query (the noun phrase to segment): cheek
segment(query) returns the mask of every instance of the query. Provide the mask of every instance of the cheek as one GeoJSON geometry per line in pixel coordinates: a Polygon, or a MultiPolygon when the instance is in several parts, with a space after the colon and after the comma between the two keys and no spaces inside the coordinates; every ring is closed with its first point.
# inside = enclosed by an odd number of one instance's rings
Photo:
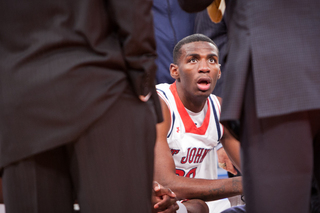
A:
{"type": "Polygon", "coordinates": [[[217,75],[214,80],[215,80],[215,84],[219,79],[219,76],[217,75]]]}
{"type": "Polygon", "coordinates": [[[221,76],[221,71],[219,69],[215,68],[213,72],[213,74],[214,78],[219,79],[221,76]]]}
{"type": "Polygon", "coordinates": [[[180,78],[184,80],[181,80],[185,82],[190,82],[192,79],[192,74],[188,72],[182,72],[184,73],[180,73],[180,78]]]}
{"type": "Polygon", "coordinates": [[[214,87],[219,79],[219,74],[216,74],[212,76],[213,83],[212,81],[214,87]]]}

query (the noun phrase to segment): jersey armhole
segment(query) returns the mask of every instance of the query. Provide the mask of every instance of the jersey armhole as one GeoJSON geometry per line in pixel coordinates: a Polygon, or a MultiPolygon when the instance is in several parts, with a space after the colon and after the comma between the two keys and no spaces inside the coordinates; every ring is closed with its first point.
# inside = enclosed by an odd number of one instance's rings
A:
{"type": "Polygon", "coordinates": [[[173,111],[171,109],[168,99],[165,94],[164,91],[157,89],[158,96],[164,101],[167,106],[169,110],[170,116],[170,125],[169,130],[167,136],[167,138],[169,138],[172,132],[174,122],[175,118],[173,111]]]}

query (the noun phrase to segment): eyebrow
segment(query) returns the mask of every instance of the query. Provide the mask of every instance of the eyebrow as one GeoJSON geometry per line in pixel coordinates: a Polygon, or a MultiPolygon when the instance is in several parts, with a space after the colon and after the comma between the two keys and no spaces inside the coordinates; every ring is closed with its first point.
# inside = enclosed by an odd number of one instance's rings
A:
{"type": "MultiPolygon", "coordinates": [[[[189,56],[195,57],[199,57],[200,55],[201,54],[193,53],[189,53],[191,54],[187,54],[186,57],[191,57],[189,56]]],[[[218,57],[218,55],[216,54],[208,54],[208,56],[207,54],[208,58],[213,57],[218,57]]]]}

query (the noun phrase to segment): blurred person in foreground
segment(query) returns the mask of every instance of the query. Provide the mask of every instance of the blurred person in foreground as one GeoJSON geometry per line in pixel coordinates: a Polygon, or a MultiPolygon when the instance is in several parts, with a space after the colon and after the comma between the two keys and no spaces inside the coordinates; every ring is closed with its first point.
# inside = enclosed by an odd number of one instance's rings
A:
{"type": "MultiPolygon", "coordinates": [[[[309,211],[311,182],[313,174],[319,185],[320,179],[320,108],[320,63],[318,56],[320,45],[318,41],[320,36],[320,2],[315,0],[299,1],[257,0],[253,1],[243,0],[226,0],[226,22],[228,30],[228,49],[226,63],[226,72],[225,81],[229,83],[223,85],[223,99],[221,121],[241,141],[241,169],[243,177],[247,213],[268,213],[272,212],[283,213],[289,212],[298,213],[309,211]],[[240,129],[239,134],[235,133],[234,129],[240,129]],[[297,193],[292,193],[293,188],[297,193]]],[[[191,0],[179,0],[181,7],[188,12],[198,12],[209,6],[219,9],[219,0],[199,0],[196,4],[191,0]]]]}
{"type": "MultiPolygon", "coordinates": [[[[154,61],[156,57],[153,29],[153,20],[151,12],[152,2],[147,0],[122,1],[114,0],[59,0],[55,1],[41,0],[19,2],[21,1],[1,1],[0,52],[0,167],[2,168],[3,194],[7,213],[36,212],[73,212],[73,202],[78,201],[82,213],[91,212],[151,212],[153,208],[151,201],[153,174],[153,153],[156,134],[155,125],[162,120],[159,102],[154,86],[156,65],[154,61]]],[[[174,196],[165,198],[156,194],[157,202],[175,200],[174,196]]]]}

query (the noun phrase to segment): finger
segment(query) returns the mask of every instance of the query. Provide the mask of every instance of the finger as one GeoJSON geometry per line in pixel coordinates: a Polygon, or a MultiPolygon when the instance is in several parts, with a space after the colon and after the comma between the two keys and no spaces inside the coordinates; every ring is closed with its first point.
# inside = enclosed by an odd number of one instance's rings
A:
{"type": "Polygon", "coordinates": [[[159,191],[161,189],[161,185],[156,181],[153,181],[153,188],[155,192],[159,191]]]}
{"type": "Polygon", "coordinates": [[[172,206],[173,210],[176,211],[179,209],[179,205],[175,202],[174,203],[172,206]]]}
{"type": "Polygon", "coordinates": [[[176,203],[172,205],[168,208],[162,211],[158,212],[159,213],[175,213],[179,208],[178,204],[175,202],[176,203]]]}
{"type": "Polygon", "coordinates": [[[231,168],[227,170],[229,172],[233,174],[233,175],[237,175],[238,171],[237,173],[237,169],[236,171],[235,168],[232,166],[231,168]]]}
{"type": "Polygon", "coordinates": [[[176,204],[176,199],[174,198],[169,197],[168,195],[164,195],[162,198],[162,200],[161,200],[154,205],[154,208],[158,210],[162,211],[168,208],[172,205],[176,204]]]}
{"type": "Polygon", "coordinates": [[[220,168],[227,170],[226,169],[226,163],[225,162],[223,163],[219,162],[218,164],[220,168]]]}
{"type": "Polygon", "coordinates": [[[166,209],[174,203],[176,201],[172,201],[172,197],[171,199],[168,195],[164,195],[162,198],[162,200],[161,200],[157,203],[156,204],[158,208],[156,209],[164,210],[166,209]]]}
{"type": "Polygon", "coordinates": [[[234,175],[238,174],[237,173],[237,172],[232,163],[230,162],[232,161],[228,162],[227,163],[227,169],[226,170],[234,175]]]}
{"type": "Polygon", "coordinates": [[[166,195],[164,195],[161,200],[160,200],[154,205],[154,209],[161,210],[161,211],[166,209],[167,208],[171,205],[172,205],[171,200],[170,202],[170,197],[166,195]]]}
{"type": "Polygon", "coordinates": [[[167,188],[165,188],[159,184],[159,186],[160,188],[156,190],[153,191],[155,191],[155,195],[158,196],[169,195],[170,197],[175,198],[176,196],[176,195],[171,189],[167,188]]]}
{"type": "Polygon", "coordinates": [[[169,188],[167,188],[168,192],[168,195],[172,198],[176,198],[176,194],[169,188]]]}

